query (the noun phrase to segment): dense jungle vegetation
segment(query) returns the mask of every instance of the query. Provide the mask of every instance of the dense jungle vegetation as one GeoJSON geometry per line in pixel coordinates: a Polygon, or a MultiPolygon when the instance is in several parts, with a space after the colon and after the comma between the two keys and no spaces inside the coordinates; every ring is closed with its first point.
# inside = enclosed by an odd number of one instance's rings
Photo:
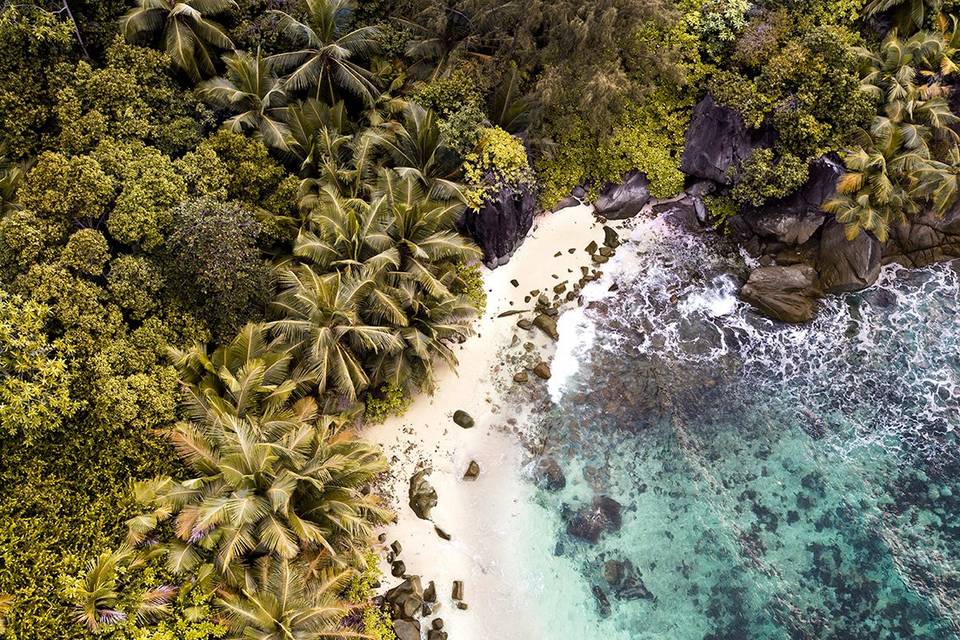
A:
{"type": "Polygon", "coordinates": [[[730,192],[715,201],[717,213],[782,197],[803,184],[810,159],[840,151],[848,170],[829,208],[854,236],[866,229],[881,238],[900,216],[950,207],[956,195],[959,159],[952,90],[960,38],[951,0],[369,0],[41,0],[3,3],[0,13],[0,530],[0,633],[9,638],[149,639],[394,637],[372,595],[377,565],[369,549],[375,527],[391,518],[370,486],[388,466],[378,450],[358,439],[357,427],[401,410],[413,394],[431,391],[434,366],[456,362],[451,345],[469,335],[471,320],[484,305],[475,245],[457,232],[457,221],[502,188],[536,188],[542,206],[550,207],[580,184],[594,190],[634,168],[647,173],[656,197],[680,192],[682,139],[694,104],[707,92],[742,113],[748,125],[773,127],[777,141],[741,166],[730,192]]]}

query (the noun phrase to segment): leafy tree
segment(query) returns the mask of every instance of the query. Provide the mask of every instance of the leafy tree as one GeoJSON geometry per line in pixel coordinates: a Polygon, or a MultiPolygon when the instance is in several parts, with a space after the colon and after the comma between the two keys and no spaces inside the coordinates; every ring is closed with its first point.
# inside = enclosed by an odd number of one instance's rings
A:
{"type": "Polygon", "coordinates": [[[132,39],[143,37],[156,41],[162,39],[164,49],[176,66],[195,81],[215,73],[215,49],[233,49],[234,45],[223,27],[210,18],[226,13],[237,6],[233,0],[137,0],[137,6],[129,11],[121,21],[121,29],[125,36],[132,39]]]}
{"type": "Polygon", "coordinates": [[[378,29],[372,26],[363,26],[348,31],[348,25],[353,6],[351,0],[305,0],[306,15],[303,22],[284,12],[276,12],[280,18],[279,27],[302,49],[273,55],[266,59],[269,67],[287,75],[284,85],[292,91],[304,91],[331,104],[335,103],[338,89],[371,105],[378,93],[369,70],[355,61],[374,52],[378,29]]]}
{"type": "Polygon", "coordinates": [[[228,77],[218,77],[200,84],[200,95],[216,106],[234,114],[226,120],[225,126],[235,133],[253,132],[268,146],[284,151],[289,151],[289,129],[284,121],[287,96],[279,80],[271,74],[259,51],[255,57],[240,50],[224,57],[228,77]]]}
{"type": "Polygon", "coordinates": [[[172,288],[186,305],[195,309],[198,316],[207,322],[217,338],[226,339],[233,335],[247,320],[261,316],[270,287],[271,273],[261,257],[257,243],[260,227],[252,213],[235,204],[225,204],[209,199],[198,199],[184,203],[172,211],[171,234],[166,240],[164,254],[164,272],[172,288]]]}

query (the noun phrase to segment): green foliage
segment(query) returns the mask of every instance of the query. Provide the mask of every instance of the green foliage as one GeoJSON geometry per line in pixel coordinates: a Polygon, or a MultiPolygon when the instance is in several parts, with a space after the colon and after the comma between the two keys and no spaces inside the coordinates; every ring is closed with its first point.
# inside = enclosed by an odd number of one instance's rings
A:
{"type": "Polygon", "coordinates": [[[465,180],[471,189],[467,195],[468,204],[473,208],[478,209],[487,195],[507,187],[516,189],[533,187],[535,183],[533,171],[529,164],[527,152],[522,141],[498,127],[484,128],[475,150],[464,157],[463,171],[465,180]]]}
{"type": "Polygon", "coordinates": [[[438,126],[451,147],[462,155],[472,152],[483,136],[483,128],[486,118],[482,106],[483,97],[476,79],[462,70],[457,70],[448,77],[421,84],[411,93],[411,100],[438,115],[438,126]]]}
{"type": "Polygon", "coordinates": [[[465,297],[476,310],[477,316],[482,316],[485,312],[487,304],[487,295],[483,278],[481,265],[478,263],[468,264],[462,262],[458,263],[456,273],[459,279],[459,282],[456,288],[457,293],[465,297]]]}
{"type": "Polygon", "coordinates": [[[634,168],[642,171],[650,180],[650,193],[657,197],[670,197],[683,189],[683,176],[679,169],[684,129],[689,116],[689,106],[677,106],[671,99],[655,97],[648,102],[626,111],[619,119],[610,136],[599,147],[583,128],[575,125],[568,135],[560,138],[560,147],[553,157],[541,164],[538,170],[544,184],[540,202],[549,209],[578,185],[591,184],[596,189],[610,182],[620,182],[625,174],[634,168]]]}
{"type": "Polygon", "coordinates": [[[710,59],[720,61],[730,45],[734,42],[741,31],[746,25],[746,13],[751,3],[747,0],[693,0],[685,4],[692,5],[683,16],[690,30],[698,35],[702,47],[710,59]]]}
{"type": "Polygon", "coordinates": [[[50,310],[38,302],[10,295],[0,289],[0,425],[4,438],[18,438],[28,444],[48,431],[57,431],[79,408],[69,395],[70,372],[44,330],[50,310]]]}
{"type": "Polygon", "coordinates": [[[65,265],[84,275],[98,276],[103,273],[104,267],[110,258],[110,250],[106,238],[98,231],[94,229],[81,229],[71,235],[61,255],[61,262],[65,265]]]}
{"type": "Polygon", "coordinates": [[[229,338],[248,320],[262,315],[270,285],[270,272],[260,255],[256,242],[261,229],[252,213],[234,204],[225,204],[209,199],[190,200],[171,211],[173,233],[166,239],[163,263],[163,271],[170,285],[184,305],[192,309],[213,331],[216,338],[229,338]]]}
{"type": "MultiPolygon", "coordinates": [[[[365,406],[364,419],[365,423],[373,425],[383,423],[388,417],[401,415],[406,412],[411,402],[411,398],[400,386],[392,384],[384,384],[375,392],[367,392],[364,402],[365,406]]],[[[347,598],[354,602],[360,599],[347,598]]]]}
{"type": "Polygon", "coordinates": [[[388,611],[373,605],[369,605],[363,609],[362,625],[363,632],[373,640],[396,640],[396,636],[393,628],[393,622],[388,611]]]}
{"type": "Polygon", "coordinates": [[[33,157],[43,148],[50,134],[54,115],[50,98],[51,89],[59,80],[56,68],[59,63],[69,61],[74,53],[74,40],[70,25],[48,12],[34,6],[6,3],[0,11],[0,119],[3,123],[3,138],[6,142],[6,153],[13,155],[12,160],[21,160],[33,157]]]}
{"type": "Polygon", "coordinates": [[[755,150],[749,159],[745,162],[731,195],[737,203],[759,206],[765,202],[785,197],[804,184],[808,176],[807,162],[793,154],[785,154],[776,159],[773,150],[765,148],[755,150]]]}

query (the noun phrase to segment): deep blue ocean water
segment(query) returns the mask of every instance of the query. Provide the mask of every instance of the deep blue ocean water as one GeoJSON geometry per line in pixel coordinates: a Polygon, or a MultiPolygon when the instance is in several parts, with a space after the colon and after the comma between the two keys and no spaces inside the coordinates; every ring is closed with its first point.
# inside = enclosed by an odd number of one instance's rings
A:
{"type": "Polygon", "coordinates": [[[956,442],[960,422],[960,265],[955,262],[913,272],[890,266],[873,289],[827,300],[817,320],[806,326],[784,326],[759,317],[735,298],[744,259],[723,243],[675,230],[658,221],[640,221],[602,279],[586,292],[587,305],[561,317],[561,340],[551,383],[554,406],[538,425],[547,452],[561,462],[568,484],[560,493],[537,491],[536,500],[545,521],[543,546],[575,573],[579,584],[544,599],[557,621],[558,638],[699,640],[843,638],[868,640],[960,638],[960,455],[956,442]],[[592,546],[565,533],[565,517],[597,496],[610,496],[622,505],[623,527],[592,546]],[[615,563],[632,565],[635,588],[619,595],[605,575],[615,563]],[[611,605],[607,613],[593,595],[598,589],[611,605]]]}

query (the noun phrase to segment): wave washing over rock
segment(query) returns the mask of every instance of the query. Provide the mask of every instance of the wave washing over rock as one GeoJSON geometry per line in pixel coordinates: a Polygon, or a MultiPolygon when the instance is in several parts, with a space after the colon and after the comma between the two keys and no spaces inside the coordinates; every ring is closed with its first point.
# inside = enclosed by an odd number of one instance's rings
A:
{"type": "Polygon", "coordinates": [[[539,523],[526,537],[539,540],[544,553],[529,558],[531,581],[543,589],[542,613],[562,637],[610,640],[648,638],[677,640],[750,638],[944,639],[960,637],[960,460],[956,434],[960,419],[960,325],[957,321],[960,268],[955,262],[917,271],[887,267],[876,286],[866,291],[827,300],[817,320],[805,326],[779,326],[752,313],[735,295],[746,268],[741,255],[724,243],[683,232],[661,220],[638,220],[630,243],[621,248],[603,279],[585,289],[586,306],[560,317],[561,337],[550,390],[555,406],[539,427],[545,452],[560,462],[568,482],[560,492],[538,491],[539,523]]]}

